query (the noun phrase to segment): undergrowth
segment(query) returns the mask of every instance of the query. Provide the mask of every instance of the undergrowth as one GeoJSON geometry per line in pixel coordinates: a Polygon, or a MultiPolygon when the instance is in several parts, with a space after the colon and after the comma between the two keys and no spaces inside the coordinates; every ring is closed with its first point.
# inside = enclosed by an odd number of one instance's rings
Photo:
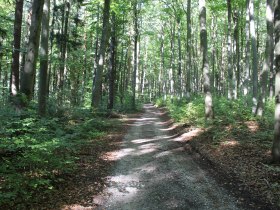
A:
{"type": "Polygon", "coordinates": [[[48,200],[51,195],[57,190],[59,185],[65,182],[65,177],[71,176],[76,172],[80,151],[90,144],[96,152],[105,146],[101,138],[110,130],[116,129],[118,124],[116,120],[113,121],[103,117],[98,116],[89,110],[84,110],[66,111],[58,116],[51,116],[44,118],[39,118],[34,109],[17,112],[11,108],[6,107],[0,109],[0,205],[1,209],[28,209],[32,208],[41,202],[48,200]]]}
{"type": "Polygon", "coordinates": [[[261,200],[265,203],[276,207],[272,209],[279,209],[280,205],[280,166],[271,162],[271,150],[273,139],[274,117],[274,111],[275,105],[273,100],[267,101],[264,110],[264,115],[260,117],[252,115],[252,105],[245,97],[237,100],[231,100],[221,97],[215,97],[213,100],[215,119],[206,121],[204,117],[204,97],[194,97],[188,101],[172,99],[165,100],[156,100],[156,105],[166,107],[169,112],[171,117],[177,122],[186,125],[181,127],[192,130],[197,128],[201,131],[198,135],[193,137],[189,142],[195,150],[212,162],[218,169],[224,171],[227,177],[234,177],[233,181],[229,180],[229,186],[232,187],[232,182],[241,181],[237,186],[237,190],[244,189],[249,190],[250,194],[256,196],[257,200],[261,200]]]}
{"type": "Polygon", "coordinates": [[[204,98],[200,96],[196,96],[188,101],[184,100],[171,99],[169,98],[165,101],[159,98],[156,102],[157,107],[163,106],[167,108],[171,116],[176,122],[187,125],[197,127],[208,128],[208,133],[214,142],[218,144],[225,140],[233,138],[239,141],[246,141],[257,142],[268,147],[271,147],[274,118],[274,101],[270,100],[266,102],[264,116],[260,117],[253,115],[251,105],[245,97],[237,100],[229,100],[224,97],[215,97],[213,100],[214,113],[215,117],[213,121],[206,121],[204,115],[204,98]],[[255,131],[254,129],[250,123],[256,125],[255,131]]]}

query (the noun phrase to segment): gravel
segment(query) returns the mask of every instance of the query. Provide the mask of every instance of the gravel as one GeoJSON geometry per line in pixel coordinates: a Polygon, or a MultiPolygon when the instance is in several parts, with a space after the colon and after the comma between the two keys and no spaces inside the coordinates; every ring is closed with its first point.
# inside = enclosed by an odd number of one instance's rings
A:
{"type": "Polygon", "coordinates": [[[151,104],[144,105],[145,111],[140,118],[135,121],[128,131],[123,141],[120,151],[116,154],[117,162],[109,179],[109,185],[105,192],[105,201],[96,209],[119,210],[117,209],[129,210],[184,209],[190,210],[194,209],[203,210],[209,209],[218,210],[236,210],[241,208],[237,206],[238,198],[233,197],[227,190],[220,186],[209,173],[201,168],[191,155],[185,151],[183,145],[176,142],[176,138],[169,133],[160,117],[161,112],[151,104]]]}

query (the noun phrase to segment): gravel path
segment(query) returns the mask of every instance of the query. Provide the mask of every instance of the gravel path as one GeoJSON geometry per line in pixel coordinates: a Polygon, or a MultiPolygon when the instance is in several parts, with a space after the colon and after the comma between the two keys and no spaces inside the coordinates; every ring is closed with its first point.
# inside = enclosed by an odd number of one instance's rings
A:
{"type": "Polygon", "coordinates": [[[145,112],[131,127],[124,139],[121,150],[116,155],[118,161],[113,171],[109,181],[110,185],[105,192],[108,196],[103,205],[97,209],[115,210],[119,209],[126,210],[186,209],[187,210],[196,209],[200,210],[207,209],[219,210],[241,209],[236,205],[237,199],[230,196],[226,190],[219,186],[213,178],[195,162],[192,156],[185,151],[181,144],[177,143],[175,138],[170,135],[159,117],[160,111],[150,104],[144,106],[145,112]]]}

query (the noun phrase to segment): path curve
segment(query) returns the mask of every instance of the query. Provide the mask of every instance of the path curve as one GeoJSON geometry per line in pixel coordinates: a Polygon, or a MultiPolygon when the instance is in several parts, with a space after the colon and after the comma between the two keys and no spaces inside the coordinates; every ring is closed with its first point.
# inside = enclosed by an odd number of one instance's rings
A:
{"type": "Polygon", "coordinates": [[[185,151],[182,145],[175,142],[176,138],[170,135],[163,122],[160,118],[161,112],[151,104],[144,105],[145,112],[134,123],[128,131],[123,141],[121,149],[117,152],[116,157],[118,160],[110,177],[109,186],[105,192],[107,198],[103,204],[97,209],[116,210],[148,210],[183,209],[190,210],[195,209],[202,210],[206,209],[221,210],[236,210],[241,208],[237,206],[237,198],[232,197],[224,188],[220,187],[214,179],[194,161],[193,157],[185,151]]]}

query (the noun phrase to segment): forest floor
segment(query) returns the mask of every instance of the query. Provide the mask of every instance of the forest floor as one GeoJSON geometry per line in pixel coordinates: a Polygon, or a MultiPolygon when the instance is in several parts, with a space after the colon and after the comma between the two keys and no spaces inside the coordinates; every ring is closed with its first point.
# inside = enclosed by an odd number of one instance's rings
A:
{"type": "Polygon", "coordinates": [[[164,117],[170,126],[170,132],[180,136],[180,142],[185,144],[185,148],[188,152],[200,155],[199,161],[201,167],[207,170],[216,177],[216,181],[227,189],[247,205],[255,209],[280,209],[280,166],[271,163],[271,155],[270,148],[267,144],[271,144],[270,140],[259,141],[260,130],[265,129],[256,121],[252,120],[236,122],[235,124],[220,123],[209,125],[203,128],[188,124],[176,123],[168,116],[168,111],[164,108],[160,108],[164,113],[164,117]]]}
{"type": "MultiPolygon", "coordinates": [[[[247,161],[252,162],[253,152],[246,147],[232,149],[223,148],[217,151],[216,146],[207,141],[210,130],[179,125],[174,125],[165,110],[148,105],[143,114],[129,117],[126,121],[125,127],[119,132],[114,135],[109,135],[108,142],[110,146],[100,153],[100,160],[91,165],[87,154],[84,160],[88,166],[81,177],[78,173],[77,180],[73,180],[76,186],[72,196],[71,205],[64,205],[64,209],[192,209],[278,209],[269,201],[265,202],[266,197],[259,198],[265,194],[254,182],[263,173],[255,174],[253,179],[250,171],[245,169],[250,168],[247,161]],[[244,184],[243,176],[250,179],[244,184]],[[81,190],[77,195],[77,188],[81,190]]],[[[232,148],[234,144],[229,140],[228,146],[232,148]]]]}

